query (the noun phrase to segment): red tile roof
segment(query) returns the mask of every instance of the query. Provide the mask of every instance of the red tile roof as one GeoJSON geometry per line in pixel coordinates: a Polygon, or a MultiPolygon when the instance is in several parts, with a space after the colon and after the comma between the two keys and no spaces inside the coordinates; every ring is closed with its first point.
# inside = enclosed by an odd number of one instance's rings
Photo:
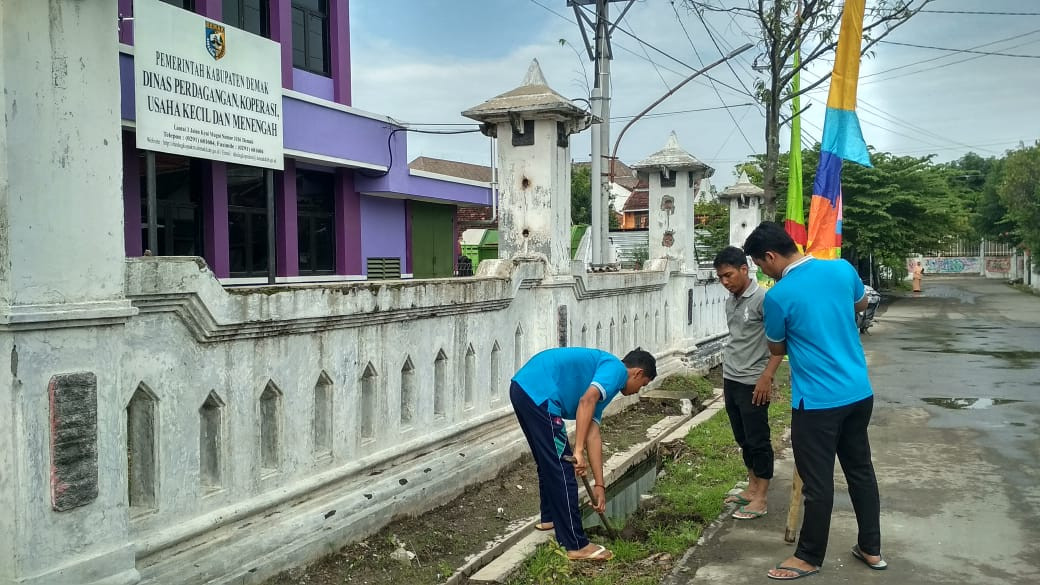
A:
{"type": "Polygon", "coordinates": [[[486,182],[491,182],[491,170],[490,166],[485,166],[428,157],[418,157],[408,164],[410,169],[417,170],[475,181],[486,182]]]}

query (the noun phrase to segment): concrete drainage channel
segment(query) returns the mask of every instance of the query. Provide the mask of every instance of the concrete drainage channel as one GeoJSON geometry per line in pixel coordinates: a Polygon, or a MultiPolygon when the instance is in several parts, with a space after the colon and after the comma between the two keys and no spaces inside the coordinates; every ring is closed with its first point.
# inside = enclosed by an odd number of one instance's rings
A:
{"type": "MultiPolygon", "coordinates": [[[[637,508],[642,495],[650,491],[656,478],[658,445],[683,439],[692,428],[708,420],[724,407],[721,389],[716,389],[713,397],[704,402],[704,408],[699,413],[665,417],[646,431],[647,439],[621,452],[613,454],[604,465],[604,475],[610,490],[608,505],[617,506],[607,511],[610,517],[626,516],[637,508]]],[[[540,532],[533,529],[540,517],[534,516],[512,524],[506,534],[492,541],[481,551],[473,556],[446,581],[447,585],[505,583],[508,579],[536,549],[538,545],[554,537],[551,532],[540,532]]],[[[585,499],[584,489],[580,488],[581,498],[585,499]]],[[[595,522],[589,521],[585,526],[591,526],[595,522]]]]}

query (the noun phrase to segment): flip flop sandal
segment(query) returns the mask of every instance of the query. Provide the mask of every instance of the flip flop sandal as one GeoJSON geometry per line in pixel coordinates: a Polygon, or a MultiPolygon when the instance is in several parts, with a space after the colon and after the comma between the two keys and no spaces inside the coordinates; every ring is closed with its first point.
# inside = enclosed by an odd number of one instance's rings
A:
{"type": "Polygon", "coordinates": [[[779,565],[776,565],[775,569],[793,572],[795,576],[775,576],[772,574],[767,572],[767,577],[776,580],[792,580],[818,574],[820,570],[819,568],[811,570],[803,570],[798,568],[779,565]]]}
{"type": "Polygon", "coordinates": [[[733,512],[731,516],[735,519],[742,520],[751,520],[763,517],[769,512],[767,510],[759,511],[750,511],[745,509],[745,506],[740,506],[737,510],[733,512]]]}
{"type": "Polygon", "coordinates": [[[854,545],[851,550],[852,555],[873,570],[885,570],[888,566],[886,561],[882,558],[876,563],[872,563],[868,561],[858,545],[854,545]]]}
{"type": "Polygon", "coordinates": [[[579,557],[568,557],[570,560],[581,561],[603,562],[608,561],[613,558],[613,553],[601,545],[597,545],[597,550],[591,554],[579,557]]]}
{"type": "Polygon", "coordinates": [[[729,504],[734,503],[740,506],[744,506],[750,504],[751,500],[746,499],[738,494],[728,495],[724,500],[724,504],[729,504]]]}
{"type": "Polygon", "coordinates": [[[554,524],[551,522],[541,522],[534,524],[534,528],[539,531],[549,531],[554,530],[554,524]]]}

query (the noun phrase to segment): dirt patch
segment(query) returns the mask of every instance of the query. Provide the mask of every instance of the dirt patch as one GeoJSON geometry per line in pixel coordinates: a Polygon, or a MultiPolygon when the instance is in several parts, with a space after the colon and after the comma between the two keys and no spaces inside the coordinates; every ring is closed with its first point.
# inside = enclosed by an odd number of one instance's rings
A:
{"type": "MultiPolygon", "coordinates": [[[[406,585],[442,582],[464,563],[467,557],[483,549],[487,542],[504,533],[511,522],[537,515],[539,506],[536,468],[529,454],[488,482],[470,487],[455,500],[418,517],[398,518],[378,533],[360,542],[349,545],[307,567],[286,571],[267,581],[264,585],[337,585],[348,584],[371,585],[406,585]]],[[[665,416],[680,414],[678,402],[642,401],[615,416],[605,419],[601,428],[606,458],[646,439],[646,430],[665,416]]]]}

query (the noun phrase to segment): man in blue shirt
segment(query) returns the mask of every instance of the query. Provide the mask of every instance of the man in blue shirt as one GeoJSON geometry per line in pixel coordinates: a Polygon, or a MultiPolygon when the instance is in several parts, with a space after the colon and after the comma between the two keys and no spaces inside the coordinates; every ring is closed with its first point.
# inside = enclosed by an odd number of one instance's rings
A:
{"type": "Polygon", "coordinates": [[[554,348],[537,353],[512,378],[510,398],[520,425],[531,448],[538,469],[541,516],[537,530],[555,530],[556,538],[572,560],[609,560],[613,554],[604,547],[590,543],[582,527],[575,474],[584,476],[590,463],[595,481],[594,493],[589,495],[597,512],[605,511],[606,501],[601,438],[599,426],[603,410],[617,394],[633,395],[656,377],[656,360],[650,353],[637,348],[620,360],[607,352],[585,348],[554,348]],[[570,448],[564,419],[577,421],[574,453],[570,448]],[[568,460],[572,455],[575,461],[573,465],[568,460]],[[585,454],[586,447],[588,451],[587,465],[585,454]]]}
{"type": "Polygon", "coordinates": [[[866,308],[867,300],[862,282],[852,265],[842,260],[821,260],[800,254],[794,242],[778,223],[763,222],[745,239],[744,250],[765,273],[778,281],[767,293],[763,304],[765,333],[771,354],[789,356],[792,382],[792,443],[796,467],[804,483],[804,517],[795,554],[767,573],[773,579],[790,580],[818,573],[826,552],[833,501],[834,460],[836,455],[845,475],[858,524],[858,541],[850,553],[874,570],[888,567],[881,555],[880,504],[876,476],[872,465],[867,428],[872,414],[873,394],[866,368],[866,362],[855,321],[855,312],[866,308]]]}

